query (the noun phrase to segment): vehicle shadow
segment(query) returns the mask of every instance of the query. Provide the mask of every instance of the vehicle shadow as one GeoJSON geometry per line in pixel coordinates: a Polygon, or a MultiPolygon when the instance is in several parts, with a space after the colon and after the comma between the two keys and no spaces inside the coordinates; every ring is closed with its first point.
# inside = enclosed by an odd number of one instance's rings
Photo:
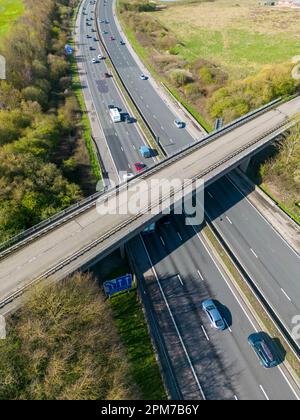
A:
{"type": "Polygon", "coordinates": [[[260,332],[259,334],[262,339],[267,343],[274,353],[275,357],[276,355],[277,365],[281,364],[285,361],[286,357],[286,351],[283,346],[280,339],[277,337],[273,338],[268,335],[268,334],[264,332],[260,332]]]}
{"type": "Polygon", "coordinates": [[[227,329],[231,327],[233,323],[233,320],[231,311],[224,305],[220,302],[216,300],[213,300],[213,301],[220,313],[222,317],[225,322],[227,329]]]}

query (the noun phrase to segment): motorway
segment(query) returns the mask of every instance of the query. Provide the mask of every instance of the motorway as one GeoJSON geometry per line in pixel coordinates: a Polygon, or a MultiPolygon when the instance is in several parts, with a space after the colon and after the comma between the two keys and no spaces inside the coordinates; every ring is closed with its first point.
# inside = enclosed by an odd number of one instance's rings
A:
{"type": "Polygon", "coordinates": [[[181,216],[172,217],[172,224],[167,226],[159,225],[156,235],[143,236],[143,240],[147,250],[148,260],[138,240],[132,241],[129,245],[136,259],[137,273],[143,274],[150,270],[154,270],[154,276],[145,276],[147,295],[150,299],[155,310],[158,323],[163,335],[177,382],[185,399],[193,399],[202,398],[202,392],[207,400],[288,400],[296,398],[291,386],[288,382],[284,373],[277,368],[267,371],[260,366],[256,357],[250,349],[247,342],[248,336],[259,329],[251,314],[241,301],[227,276],[212,255],[200,231],[195,235],[194,228],[186,226],[181,216]],[[219,303],[220,309],[229,329],[220,333],[212,329],[206,317],[201,310],[201,301],[211,297],[219,303]],[[166,304],[173,317],[168,316],[166,304]],[[189,360],[184,352],[183,345],[188,355],[189,360]],[[178,329],[174,332],[174,323],[178,329]],[[178,341],[181,336],[182,343],[178,341]]]}
{"type": "MultiPolygon", "coordinates": [[[[196,235],[193,228],[185,225],[181,217],[173,217],[171,226],[160,225],[156,234],[145,237],[143,245],[140,238],[132,240],[129,245],[133,252],[141,275],[154,267],[156,279],[146,286],[154,306],[160,307],[156,312],[162,321],[160,325],[166,339],[175,374],[184,398],[203,398],[203,393],[206,399],[294,399],[295,395],[282,374],[278,369],[267,372],[260,367],[255,356],[249,349],[246,338],[257,329],[255,322],[231,289],[223,271],[216,263],[205,243],[200,231],[196,235]],[[230,328],[224,333],[219,334],[212,330],[200,310],[200,301],[208,297],[213,297],[224,305],[224,315],[230,328]],[[178,331],[188,354],[190,364],[182,350],[182,346],[176,338],[178,331]],[[178,330],[174,330],[164,299],[166,299],[178,330]],[[175,335],[170,346],[170,333],[175,335]],[[157,282],[161,282],[162,294],[157,282]],[[191,364],[194,369],[192,374],[191,364]]],[[[134,77],[139,81],[140,72],[138,68],[130,70],[118,62],[118,71],[125,76],[134,77]]],[[[118,156],[121,150],[111,149],[112,156],[118,169],[118,156]]],[[[109,15],[104,14],[107,8],[102,4],[101,18],[109,19],[109,15]]],[[[153,106],[147,107],[143,100],[144,112],[151,112],[153,106]]],[[[121,56],[116,48],[111,51],[115,57],[121,56]]],[[[174,116],[170,115],[168,123],[173,124],[174,116]]],[[[130,142],[125,149],[125,156],[130,149],[130,142]]],[[[135,65],[130,55],[130,67],[135,65]]],[[[172,136],[176,142],[177,131],[172,136]]],[[[128,152],[128,162],[132,158],[128,152]]],[[[138,94],[134,100],[140,100],[138,94]]],[[[153,103],[157,104],[157,98],[153,103]]],[[[166,110],[165,104],[162,109],[166,110]]]]}
{"type": "MultiPolygon", "coordinates": [[[[221,233],[232,250],[256,284],[265,296],[268,302],[290,333],[293,327],[292,319],[300,313],[300,258],[276,232],[245,198],[240,192],[227,178],[223,177],[211,187],[207,188],[206,193],[205,208],[207,216],[221,233]]],[[[143,90],[143,100],[140,99],[138,93],[142,87],[138,77],[141,71],[126,46],[120,45],[118,41],[122,38],[115,20],[112,0],[106,3],[102,0],[99,4],[99,13],[102,19],[108,20],[109,24],[102,24],[100,28],[108,30],[108,34],[104,36],[107,47],[126,84],[139,105],[153,124],[158,122],[153,118],[146,104],[150,104],[150,109],[157,109],[158,105],[166,109],[167,114],[163,114],[159,110],[160,121],[168,121],[168,128],[175,116],[169,116],[170,111],[150,86],[148,90],[143,90]],[[116,38],[116,42],[109,41],[112,33],[116,38]],[[132,77],[137,80],[132,88],[132,77]],[[157,99],[152,99],[155,93],[157,99]]],[[[186,142],[193,142],[191,138],[186,142]]]]}
{"type": "MultiPolygon", "coordinates": [[[[288,331],[291,332],[293,326],[292,319],[300,313],[300,290],[299,286],[300,276],[300,258],[283,239],[258,212],[236,187],[227,177],[223,177],[214,184],[206,189],[205,209],[207,216],[222,235],[226,242],[242,264],[248,274],[263,294],[288,331]]],[[[106,45],[128,88],[139,105],[147,115],[148,119],[154,124],[158,120],[154,120],[146,104],[150,104],[150,111],[154,103],[159,104],[167,109],[162,100],[153,100],[153,94],[158,94],[149,86],[149,94],[144,88],[142,101],[138,93],[142,87],[139,81],[132,86],[132,77],[137,79],[141,71],[126,47],[119,44],[118,40],[123,38],[115,22],[112,0],[106,3],[103,1],[99,3],[99,14],[101,18],[107,20],[109,24],[102,24],[101,29],[108,28],[108,33],[104,38],[106,45]],[[110,35],[116,36],[116,42],[110,41],[110,35]]],[[[159,113],[164,116],[159,120],[171,122],[174,117],[159,113]]]]}
{"type": "MultiPolygon", "coordinates": [[[[178,349],[174,359],[174,367],[185,398],[225,399],[295,399],[296,395],[290,380],[280,367],[270,371],[263,370],[247,345],[247,336],[257,328],[253,321],[229,287],[222,272],[208,252],[200,233],[185,225],[179,216],[172,220],[172,226],[167,227],[161,226],[158,234],[145,239],[145,253],[140,245],[137,250],[140,254],[139,263],[145,262],[140,272],[153,265],[157,276],[157,280],[161,279],[161,290],[158,281],[147,288],[150,295],[155,294],[157,299],[165,297],[163,309],[159,313],[164,312],[167,328],[165,337],[174,334],[178,337],[173,350],[178,349]],[[206,296],[214,297],[226,307],[226,318],[230,328],[223,334],[217,334],[211,330],[199,309],[199,302],[206,296]],[[192,373],[192,380],[186,380],[192,373]]],[[[61,260],[99,237],[104,226],[108,230],[114,226],[117,218],[121,223],[126,217],[99,217],[94,209],[69,222],[2,260],[0,267],[0,288],[1,296],[5,296],[11,288],[16,288],[61,260]]],[[[137,150],[144,141],[135,124],[111,124],[106,107],[113,102],[125,111],[126,107],[115,86],[113,80],[104,80],[103,74],[107,69],[104,61],[95,65],[91,63],[92,58],[100,53],[99,43],[86,38],[87,28],[85,24],[85,16],[80,13],[81,57],[86,63],[88,83],[99,119],[108,138],[108,145],[117,170],[130,171],[134,162],[142,160],[137,150]],[[89,45],[95,45],[96,51],[89,51],[89,45]]],[[[210,150],[202,158],[196,153],[195,157],[188,156],[175,164],[169,177],[174,177],[180,172],[189,177],[196,170],[210,164],[210,160],[219,158],[222,154],[224,139],[220,138],[217,145],[209,146],[210,150]]],[[[285,111],[291,112],[288,104],[280,111],[275,111],[244,127],[239,128],[234,134],[226,135],[231,139],[229,148],[235,149],[237,142],[241,142],[243,130],[245,137],[257,135],[265,126],[273,127],[274,120],[285,121],[285,111]]],[[[91,11],[89,1],[84,2],[90,16],[91,11]]],[[[295,100],[294,106],[300,109],[299,101],[295,100]]],[[[174,139],[175,146],[180,147],[179,140],[174,139]]],[[[168,169],[163,169],[161,174],[169,174],[168,169]]],[[[75,267],[81,261],[78,256],[78,261],[73,262],[75,267]]],[[[100,249],[94,249],[93,256],[98,253],[100,249]]],[[[175,131],[181,135],[188,131],[175,131]]],[[[90,259],[92,254],[87,254],[85,258],[90,259]]],[[[61,276],[66,274],[63,270],[61,276]]]]}
{"type": "Polygon", "coordinates": [[[100,116],[104,134],[110,150],[114,157],[113,161],[115,162],[116,173],[123,172],[128,172],[135,173],[134,163],[138,162],[142,162],[150,167],[155,163],[154,159],[144,159],[139,152],[139,147],[145,143],[141,139],[142,137],[138,129],[136,124],[114,124],[110,118],[108,106],[113,105],[121,109],[121,113],[130,113],[117,87],[113,78],[106,78],[104,73],[109,72],[104,59],[95,64],[91,63],[93,58],[97,58],[98,54],[105,56],[104,52],[99,49],[99,40],[95,42],[94,39],[98,35],[90,30],[94,27],[94,21],[92,26],[86,27],[85,19],[81,19],[80,24],[79,32],[86,35],[82,37],[78,46],[85,69],[88,82],[86,87],[90,90],[95,108],[98,116],[100,116]],[[86,38],[87,34],[91,38],[86,38]],[[91,46],[95,50],[90,50],[91,46]]]}

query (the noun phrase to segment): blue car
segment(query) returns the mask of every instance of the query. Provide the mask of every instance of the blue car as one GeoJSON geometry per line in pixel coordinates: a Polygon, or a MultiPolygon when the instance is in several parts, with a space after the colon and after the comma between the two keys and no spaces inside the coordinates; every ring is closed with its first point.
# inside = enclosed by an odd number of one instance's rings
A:
{"type": "Polygon", "coordinates": [[[248,341],[250,345],[256,354],[259,360],[263,367],[267,368],[267,369],[275,367],[279,364],[279,362],[274,350],[273,346],[271,346],[271,342],[267,342],[267,340],[266,339],[262,337],[262,334],[256,333],[251,335],[248,339],[248,341]]]}

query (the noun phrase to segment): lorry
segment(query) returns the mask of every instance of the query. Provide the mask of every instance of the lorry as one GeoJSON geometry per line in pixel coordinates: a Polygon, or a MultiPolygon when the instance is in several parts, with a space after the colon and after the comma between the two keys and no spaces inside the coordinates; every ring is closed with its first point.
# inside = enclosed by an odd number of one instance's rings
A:
{"type": "Polygon", "coordinates": [[[119,109],[116,107],[110,107],[110,116],[112,120],[114,123],[121,122],[121,115],[119,109]]]}

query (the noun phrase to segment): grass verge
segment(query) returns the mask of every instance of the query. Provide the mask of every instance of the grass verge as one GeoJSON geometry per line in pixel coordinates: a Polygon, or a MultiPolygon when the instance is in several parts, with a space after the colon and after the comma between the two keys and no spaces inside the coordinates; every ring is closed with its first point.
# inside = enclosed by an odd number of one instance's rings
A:
{"type": "Polygon", "coordinates": [[[291,350],[277,327],[271,319],[262,305],[242,276],[230,257],[221,244],[209,226],[207,226],[202,230],[211,245],[223,262],[240,290],[253,310],[256,315],[264,326],[271,337],[281,337],[281,342],[286,352],[286,359],[294,371],[298,379],[300,379],[300,362],[291,350]]]}
{"type": "Polygon", "coordinates": [[[263,183],[264,184],[259,185],[259,188],[268,196],[272,199],[280,209],[288,215],[293,221],[299,225],[300,225],[300,218],[296,215],[283,203],[276,198],[270,190],[267,185],[263,183]]]}
{"type": "Polygon", "coordinates": [[[123,293],[111,298],[110,302],[113,314],[119,334],[126,349],[130,366],[130,371],[132,376],[139,388],[142,398],[146,400],[162,400],[166,399],[166,395],[158,366],[155,357],[151,341],[140,302],[137,293],[136,289],[132,289],[129,293],[123,293]]]}

